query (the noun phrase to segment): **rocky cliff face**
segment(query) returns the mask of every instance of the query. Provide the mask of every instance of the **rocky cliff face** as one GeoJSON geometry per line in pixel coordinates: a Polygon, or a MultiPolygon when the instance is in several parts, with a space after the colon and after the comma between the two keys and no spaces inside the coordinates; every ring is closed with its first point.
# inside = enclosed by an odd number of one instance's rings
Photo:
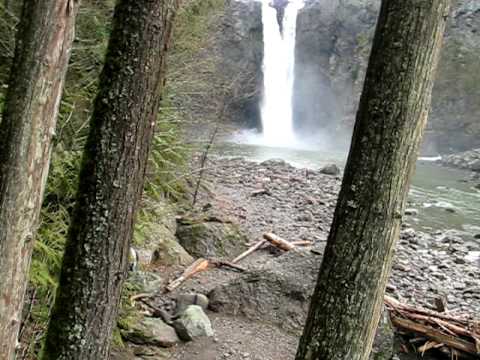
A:
{"type": "Polygon", "coordinates": [[[259,106],[263,84],[262,64],[263,58],[263,35],[261,13],[261,2],[249,0],[225,0],[225,12],[219,40],[221,55],[219,67],[220,76],[225,78],[227,110],[230,118],[236,122],[251,127],[257,127],[261,124],[259,106]]]}
{"type": "MultiPolygon", "coordinates": [[[[306,6],[300,11],[297,22],[296,75],[294,107],[297,129],[310,133],[314,130],[325,130],[329,132],[343,128],[351,129],[361,91],[380,3],[380,0],[307,0],[306,6]]],[[[480,146],[480,63],[478,59],[480,48],[480,2],[476,0],[459,0],[453,8],[445,39],[445,45],[433,97],[433,104],[424,148],[426,152],[461,150],[480,146]]]]}

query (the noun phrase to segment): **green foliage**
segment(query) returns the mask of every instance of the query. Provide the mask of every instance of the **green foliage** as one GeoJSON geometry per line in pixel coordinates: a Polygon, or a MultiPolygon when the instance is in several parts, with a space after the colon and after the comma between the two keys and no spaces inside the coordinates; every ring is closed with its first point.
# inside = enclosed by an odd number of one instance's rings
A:
{"type": "MultiPolygon", "coordinates": [[[[62,257],[77,189],[82,150],[88,133],[93,101],[97,91],[98,80],[107,46],[115,0],[84,0],[77,21],[76,35],[62,100],[44,201],[38,233],[31,265],[29,294],[26,306],[29,310],[24,326],[27,330],[23,334],[21,341],[33,359],[38,351],[53,303],[62,261],[62,257]]],[[[171,49],[167,85],[164,91],[157,127],[152,146],[146,180],[144,197],[137,221],[134,238],[135,244],[141,244],[148,229],[157,222],[162,211],[158,209],[159,199],[168,199],[175,202],[181,200],[185,195],[188,157],[192,149],[184,144],[182,129],[184,122],[192,120],[189,114],[185,109],[185,104],[195,97],[194,90],[201,88],[206,95],[211,85],[205,76],[192,77],[197,71],[194,64],[199,64],[211,74],[214,70],[213,64],[208,64],[208,58],[198,62],[195,57],[208,45],[209,19],[222,8],[223,0],[194,0],[187,3],[179,13],[174,37],[175,41],[171,49]],[[185,64],[190,68],[185,71],[185,64]]],[[[0,89],[5,89],[8,76],[8,62],[13,56],[14,32],[18,18],[5,12],[0,3],[0,41],[1,57],[7,57],[0,67],[0,89]]],[[[139,290],[127,282],[120,312],[120,325],[127,328],[134,315],[134,310],[128,300],[131,294],[139,290]]],[[[4,93],[0,91],[0,112],[3,107],[4,93]]],[[[122,343],[118,331],[115,337],[117,344],[122,343]]]]}

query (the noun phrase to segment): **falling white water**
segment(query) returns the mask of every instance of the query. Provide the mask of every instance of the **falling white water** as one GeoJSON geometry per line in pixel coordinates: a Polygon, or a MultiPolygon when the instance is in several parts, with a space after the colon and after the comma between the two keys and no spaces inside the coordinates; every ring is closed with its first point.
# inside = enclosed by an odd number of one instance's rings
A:
{"type": "Polygon", "coordinates": [[[263,69],[264,77],[264,95],[261,106],[261,110],[263,133],[263,141],[266,145],[275,146],[288,146],[294,143],[294,139],[292,115],[292,96],[294,79],[296,22],[298,10],[303,6],[303,0],[291,0],[286,8],[283,22],[284,30],[283,39],[280,33],[276,17],[276,10],[269,5],[271,0],[263,0],[262,12],[264,51],[263,69]]]}

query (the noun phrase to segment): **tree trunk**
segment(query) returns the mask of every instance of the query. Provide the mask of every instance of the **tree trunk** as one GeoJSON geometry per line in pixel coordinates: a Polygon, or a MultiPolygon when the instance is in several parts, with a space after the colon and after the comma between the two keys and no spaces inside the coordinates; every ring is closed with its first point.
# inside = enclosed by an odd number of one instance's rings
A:
{"type": "Polygon", "coordinates": [[[381,312],[385,287],[391,267],[393,253],[399,230],[410,180],[415,167],[419,146],[426,123],[431,100],[431,92],[450,0],[383,0],[382,5],[348,159],[332,226],[304,331],[296,356],[296,360],[364,360],[368,358],[381,312]]]}
{"type": "Polygon", "coordinates": [[[54,133],[59,106],[74,33],[74,22],[78,4],[73,0],[45,0],[41,1],[25,0],[18,34],[14,60],[2,118],[0,125],[0,295],[0,353],[3,359],[13,359],[21,317],[21,312],[34,239],[49,166],[51,150],[51,140],[54,133]]]}
{"type": "Polygon", "coordinates": [[[126,275],[129,249],[133,231],[135,212],[143,189],[146,166],[159,106],[160,93],[164,79],[164,61],[171,33],[174,15],[178,6],[178,0],[120,0],[115,9],[113,29],[92,117],[90,132],[85,149],[76,206],[68,236],[57,297],[49,326],[45,345],[41,358],[51,360],[100,360],[108,357],[112,332],[115,326],[122,285],[126,275]]]}

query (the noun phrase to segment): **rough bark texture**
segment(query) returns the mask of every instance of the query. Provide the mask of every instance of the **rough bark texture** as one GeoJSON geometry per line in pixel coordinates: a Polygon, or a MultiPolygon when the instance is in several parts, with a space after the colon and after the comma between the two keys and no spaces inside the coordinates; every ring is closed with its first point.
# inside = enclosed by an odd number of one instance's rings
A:
{"type": "Polygon", "coordinates": [[[380,14],[350,151],[340,195],[307,321],[297,354],[296,360],[367,360],[370,353],[375,332],[381,313],[384,292],[391,265],[395,242],[397,238],[410,179],[414,169],[420,141],[425,127],[430,106],[434,72],[437,64],[450,0],[383,0],[380,14]]]}
{"type": "Polygon", "coordinates": [[[135,213],[143,188],[146,165],[159,105],[160,92],[163,82],[165,56],[171,32],[173,17],[178,6],[178,0],[120,0],[115,10],[114,23],[105,64],[100,81],[99,93],[95,102],[90,132],[85,150],[76,207],[69,232],[57,297],[49,326],[42,358],[60,360],[98,360],[108,358],[111,335],[116,323],[117,310],[128,261],[128,253],[133,231],[135,213]]]}
{"type": "Polygon", "coordinates": [[[59,106],[74,33],[74,23],[78,2],[74,0],[45,0],[41,1],[25,0],[17,40],[14,63],[12,70],[2,119],[0,125],[0,299],[0,353],[2,359],[12,359],[14,355],[29,267],[46,178],[48,173],[51,150],[51,140],[54,133],[59,106]]]}

